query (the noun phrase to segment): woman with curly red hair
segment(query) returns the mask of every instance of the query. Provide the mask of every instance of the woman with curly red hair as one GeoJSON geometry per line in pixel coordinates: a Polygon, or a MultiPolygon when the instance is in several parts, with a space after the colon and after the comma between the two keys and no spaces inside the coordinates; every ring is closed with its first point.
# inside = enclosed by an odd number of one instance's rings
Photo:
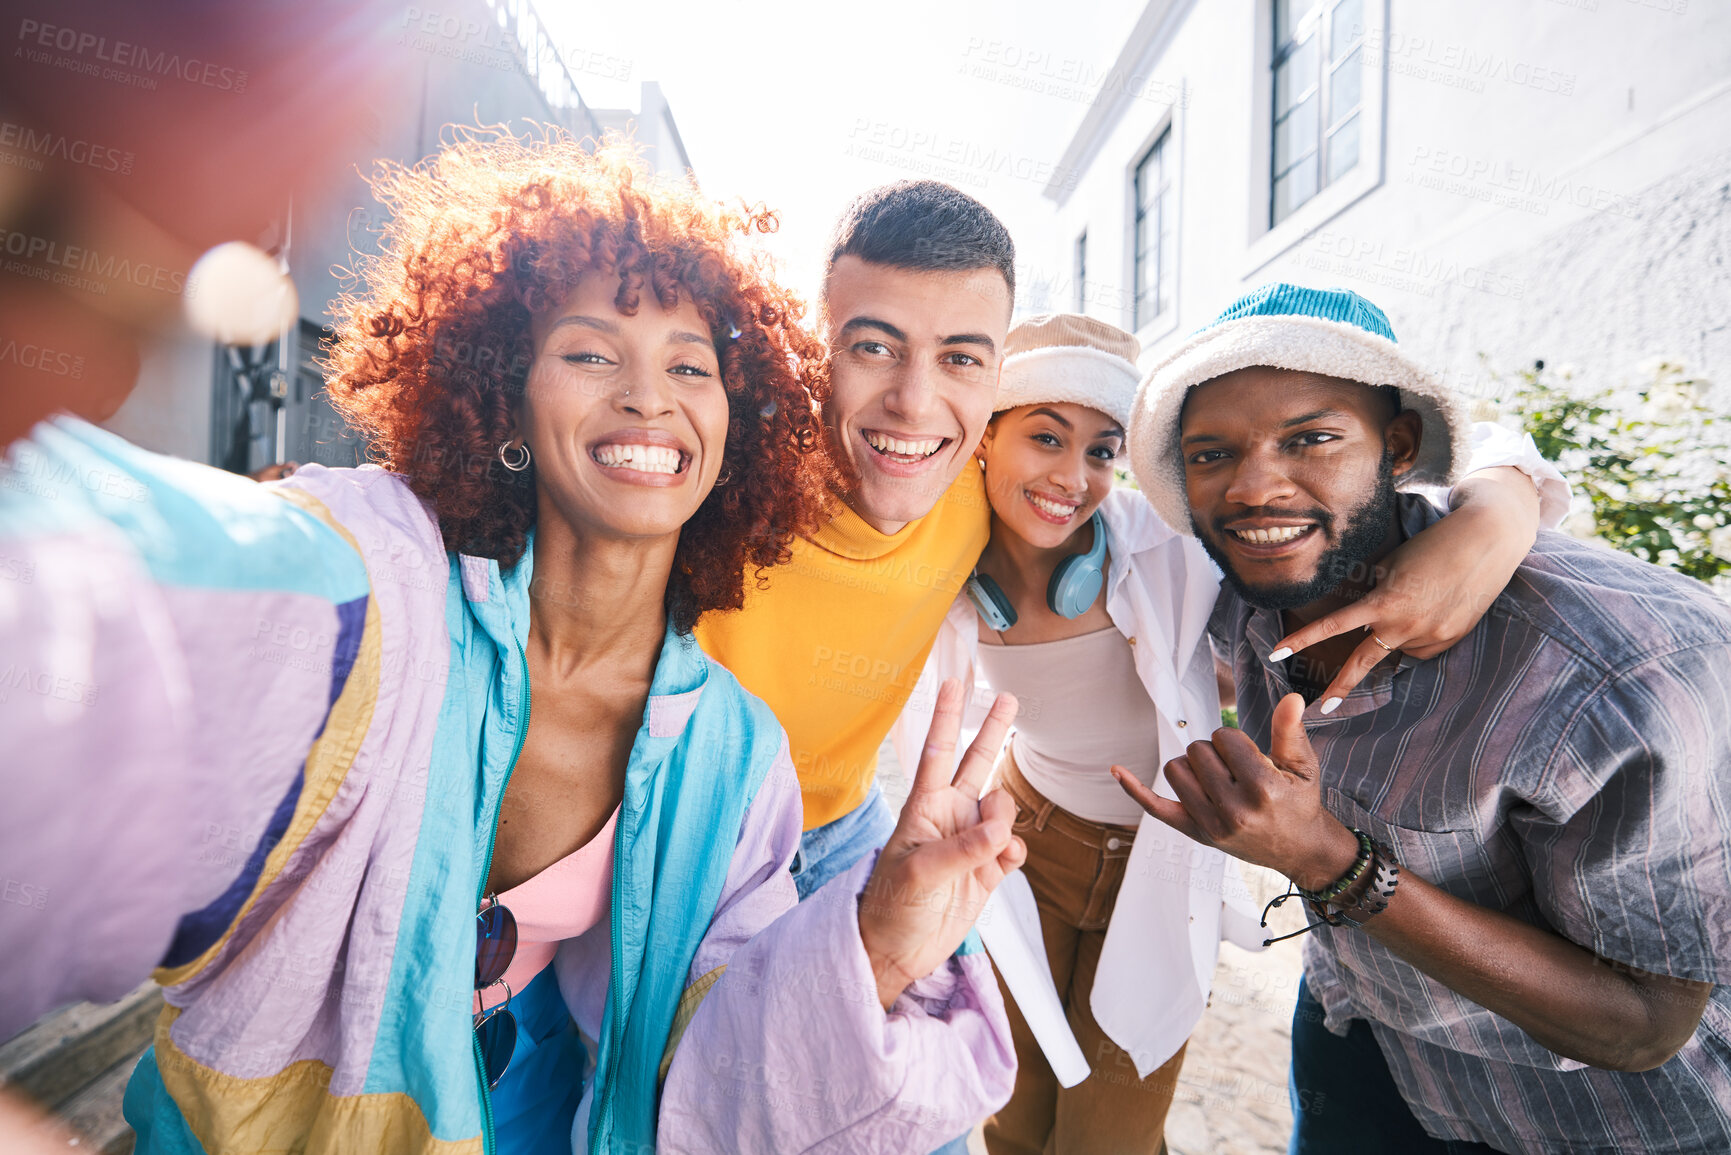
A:
{"type": "MultiPolygon", "coordinates": [[[[526,444],[517,433],[519,408],[534,409],[535,397],[524,393],[536,355],[535,318],[547,319],[593,268],[616,272],[609,308],[632,315],[647,302],[673,309],[684,294],[714,339],[727,401],[727,467],[701,507],[684,522],[666,604],[680,632],[687,634],[702,611],[740,607],[745,572],[784,560],[795,530],[815,525],[830,487],[813,404],[822,400],[823,347],[797,323],[802,308],[734,238],[775,227],[768,212],[726,212],[706,203],[684,182],[643,189],[645,175],[620,144],[589,157],[572,141],[554,141],[538,148],[467,133],[422,169],[383,165],[374,190],[393,213],[385,235],[390,254],[363,261],[364,290],[345,299],[329,367],[331,401],[370,441],[379,464],[405,476],[415,493],[436,503],[443,539],[459,551],[514,565],[545,500],[532,450],[523,470],[494,469],[500,446],[526,444]]],[[[588,383],[604,365],[591,358],[579,371],[588,383]]]]}
{"type": "Polygon", "coordinates": [[[798,785],[782,727],[690,638],[702,613],[740,604],[747,575],[778,563],[830,491],[814,410],[821,352],[744,238],[771,219],[705,204],[690,185],[656,181],[622,151],[469,133],[419,168],[385,170],[377,187],[394,214],[384,254],[362,265],[330,355],[332,400],[367,434],[382,468],[304,469],[270,488],[152,456],[69,418],[43,423],[12,454],[36,477],[126,477],[133,503],[91,484],[0,486],[0,547],[43,568],[0,628],[8,652],[76,668],[98,692],[0,697],[0,725],[58,768],[27,855],[62,904],[27,935],[0,924],[6,1015],[22,1021],[67,998],[112,996],[155,963],[169,1006],[126,1094],[139,1151],[926,1151],[1003,1102],[1014,1070],[1007,1025],[989,968],[962,944],[981,901],[1022,856],[1005,796],[979,792],[1014,706],[1008,698],[952,776],[960,688],[950,687],[900,824],[867,880],[856,871],[797,907],[788,867],[802,830],[798,785]]]}

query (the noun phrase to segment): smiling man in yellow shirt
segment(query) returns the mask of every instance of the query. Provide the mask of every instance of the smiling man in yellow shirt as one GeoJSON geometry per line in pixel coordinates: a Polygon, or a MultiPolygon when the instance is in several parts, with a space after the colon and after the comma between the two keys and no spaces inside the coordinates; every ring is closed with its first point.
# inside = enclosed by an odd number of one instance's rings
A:
{"type": "Polygon", "coordinates": [[[767,589],[748,588],[742,610],[705,616],[697,631],[701,644],[773,708],[787,730],[804,797],[806,835],[793,867],[802,898],[884,842],[895,822],[875,785],[877,750],[917,681],[942,619],[981,553],[989,532],[988,506],[973,453],[992,413],[1014,294],[1014,246],[1004,225],[978,201],[938,181],[908,181],[881,187],[858,197],[837,224],[824,284],[823,316],[830,348],[831,392],[823,411],[830,442],[851,477],[844,503],[829,525],[794,543],[792,563],[774,569],[767,589]]]}

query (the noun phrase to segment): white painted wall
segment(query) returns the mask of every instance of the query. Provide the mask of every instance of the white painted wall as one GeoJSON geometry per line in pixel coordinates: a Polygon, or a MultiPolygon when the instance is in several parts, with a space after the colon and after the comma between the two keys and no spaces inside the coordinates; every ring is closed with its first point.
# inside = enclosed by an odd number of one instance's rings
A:
{"type": "Polygon", "coordinates": [[[1731,4],[1695,0],[1368,0],[1366,20],[1377,57],[1365,69],[1366,100],[1380,100],[1382,140],[1364,139],[1356,186],[1332,204],[1327,190],[1270,233],[1267,226],[1269,0],[1153,0],[1148,15],[1162,16],[1168,34],[1144,36],[1148,51],[1127,61],[1150,98],[1118,97],[1093,135],[1086,120],[1069,156],[1082,175],[1069,196],[1056,189],[1048,235],[1022,239],[1041,276],[1022,302],[1026,311],[1075,307],[1070,271],[1075,237],[1086,227],[1090,240],[1088,313],[1129,326],[1131,168],[1170,117],[1179,159],[1179,258],[1175,312],[1143,330],[1145,364],[1249,288],[1276,279],[1356,289],[1387,310],[1403,344],[1465,384],[1482,387],[1481,353],[1506,370],[1540,358],[1619,375],[1645,357],[1665,353],[1723,380],[1731,363],[1731,4]]]}
{"type": "Polygon", "coordinates": [[[692,167],[669,103],[659,82],[643,81],[639,87],[636,109],[594,109],[594,117],[604,132],[617,131],[631,138],[641,150],[641,155],[652,171],[673,176],[684,176],[692,167]]]}

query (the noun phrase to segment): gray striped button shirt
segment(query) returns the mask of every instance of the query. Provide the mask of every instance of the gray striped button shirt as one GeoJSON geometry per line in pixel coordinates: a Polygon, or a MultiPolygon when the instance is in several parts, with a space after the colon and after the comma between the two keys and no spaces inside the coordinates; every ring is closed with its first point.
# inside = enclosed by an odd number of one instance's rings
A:
{"type": "MultiPolygon", "coordinates": [[[[1304,719],[1322,766],[1325,803],[1337,817],[1389,844],[1405,867],[1453,895],[1550,929],[1605,958],[1662,975],[1723,984],[1731,970],[1731,608],[1695,580],[1547,531],[1479,625],[1451,650],[1430,660],[1385,661],[1328,717],[1308,708],[1304,719]]],[[[1359,931],[1320,928],[1307,938],[1306,977],[1336,1034],[1354,1017],[1369,1020],[1403,1096],[1429,1133],[1521,1153],[1731,1152],[1731,989],[1716,986],[1696,1034],[1674,1059],[1644,1074],[1592,1069],[1549,1052],[1514,1025],[1429,978],[1359,931]]],[[[1251,609],[1227,586],[1211,625],[1235,666],[1241,726],[1267,750],[1272,707],[1290,688],[1285,668],[1266,659],[1283,632],[1279,613],[1251,609]]],[[[1438,511],[1415,495],[1400,496],[1400,517],[1407,536],[1436,520],[1438,511]]]]}

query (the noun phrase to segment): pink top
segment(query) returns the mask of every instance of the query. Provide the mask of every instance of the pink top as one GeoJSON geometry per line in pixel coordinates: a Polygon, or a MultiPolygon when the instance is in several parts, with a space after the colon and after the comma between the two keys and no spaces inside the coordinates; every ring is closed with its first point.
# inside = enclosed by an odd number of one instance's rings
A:
{"type": "Polygon", "coordinates": [[[502,982],[477,993],[481,1009],[488,1009],[506,999],[506,986],[512,993],[519,992],[554,959],[559,942],[588,932],[607,915],[614,861],[614,833],[618,812],[617,806],[601,829],[589,842],[515,887],[498,895],[498,902],[512,912],[518,928],[518,945],[502,982]]]}

